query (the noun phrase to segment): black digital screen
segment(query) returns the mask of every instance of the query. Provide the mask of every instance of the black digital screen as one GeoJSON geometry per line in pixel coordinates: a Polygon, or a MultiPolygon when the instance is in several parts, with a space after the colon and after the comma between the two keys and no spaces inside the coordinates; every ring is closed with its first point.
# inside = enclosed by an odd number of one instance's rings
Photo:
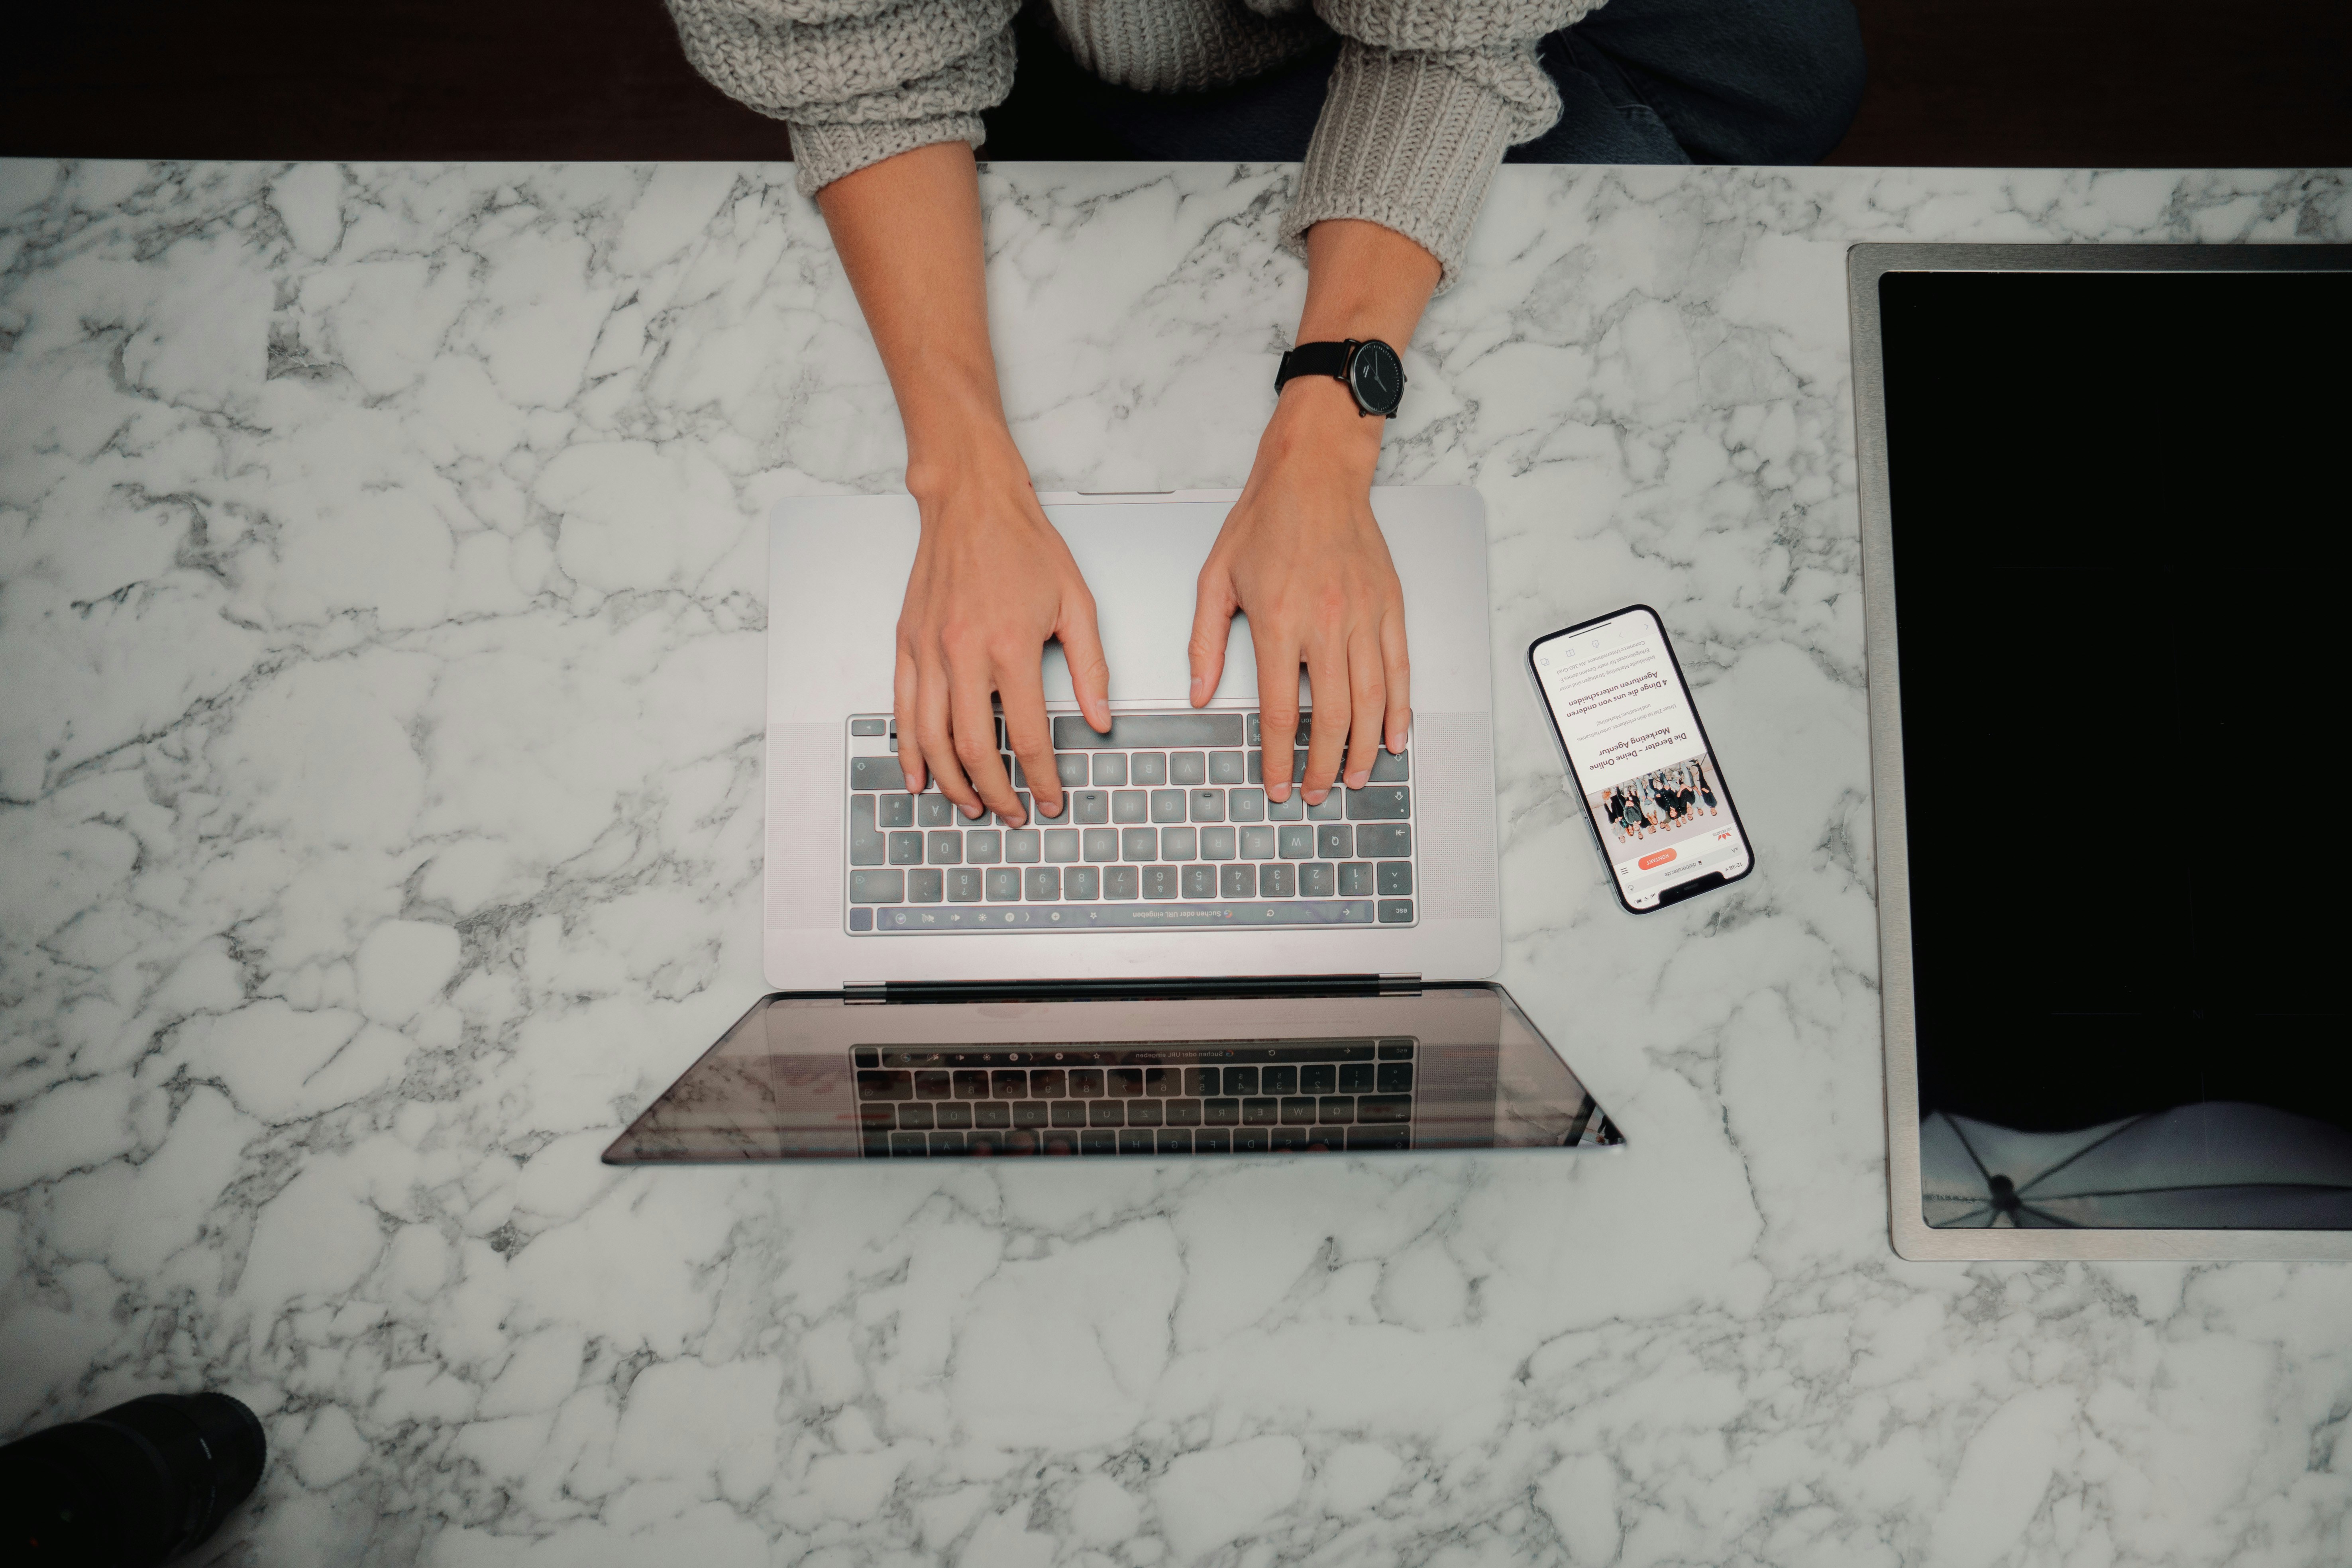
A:
{"type": "Polygon", "coordinates": [[[1898,631],[1920,1112],[1931,1224],[2290,1227],[2352,1225],[2351,1107],[2344,963],[2352,774],[2343,752],[2347,532],[2352,519],[2352,272],[1889,272],[1879,280],[1898,631]],[[1929,1129],[1968,1177],[1938,1204],[1929,1129]],[[2224,1160],[2202,1165],[2188,1151],[2235,1139],[2224,1160]],[[2058,1164],[2117,1186],[2081,1191],[2058,1164]]]}

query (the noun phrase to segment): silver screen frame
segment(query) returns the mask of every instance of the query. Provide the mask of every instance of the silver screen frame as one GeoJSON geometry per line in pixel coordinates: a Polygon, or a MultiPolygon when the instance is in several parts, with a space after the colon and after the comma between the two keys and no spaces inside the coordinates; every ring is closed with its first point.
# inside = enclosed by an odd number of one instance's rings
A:
{"type": "Polygon", "coordinates": [[[1937,243],[1863,243],[1850,247],[1847,258],[1864,603],[1885,1088],[1891,1241],[1897,1255],[1915,1260],[2130,1260],[2352,1259],[2352,1231],[1936,1228],[1923,1215],[1918,1089],[1891,505],[1878,282],[1889,271],[2090,271],[2115,272],[2352,271],[2352,247],[2320,245],[1998,245],[1937,243]]]}

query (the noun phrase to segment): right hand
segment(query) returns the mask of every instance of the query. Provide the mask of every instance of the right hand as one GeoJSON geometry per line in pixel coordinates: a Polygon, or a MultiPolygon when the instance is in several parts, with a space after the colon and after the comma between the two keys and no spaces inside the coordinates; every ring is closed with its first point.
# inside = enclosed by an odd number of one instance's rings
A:
{"type": "Polygon", "coordinates": [[[992,694],[1001,697],[1008,738],[1043,819],[1061,818],[1065,805],[1042,686],[1041,654],[1047,639],[1060,640],[1081,710],[1097,732],[1110,729],[1108,665],[1100,643],[1094,601],[1062,537],[1045,516],[1017,451],[1005,447],[970,455],[917,490],[922,531],[897,630],[895,706],[900,761],[909,791],[921,792],[928,775],[971,818],[991,810],[1017,826],[1025,817],[996,746],[992,694]]]}

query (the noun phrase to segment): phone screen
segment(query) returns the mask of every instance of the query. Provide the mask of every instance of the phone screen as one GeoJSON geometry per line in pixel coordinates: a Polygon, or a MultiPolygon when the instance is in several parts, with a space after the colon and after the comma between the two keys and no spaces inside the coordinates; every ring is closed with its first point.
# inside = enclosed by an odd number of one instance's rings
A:
{"type": "Polygon", "coordinates": [[[1640,913],[1745,876],[1752,863],[1745,834],[1656,613],[1638,605],[1540,638],[1529,649],[1532,670],[1624,906],[1640,913]]]}

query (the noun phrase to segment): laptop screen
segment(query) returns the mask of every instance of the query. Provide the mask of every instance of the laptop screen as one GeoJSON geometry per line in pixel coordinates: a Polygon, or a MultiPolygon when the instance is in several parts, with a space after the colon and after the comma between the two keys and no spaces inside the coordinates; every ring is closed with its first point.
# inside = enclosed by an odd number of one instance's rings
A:
{"type": "Polygon", "coordinates": [[[1116,1155],[1192,1156],[1612,1146],[1622,1140],[1591,1097],[1498,987],[1463,984],[1402,994],[1188,996],[1107,1000],[852,1002],[837,996],[772,996],[760,1003],[618,1139],[604,1156],[608,1163],[1116,1155]]]}
{"type": "Polygon", "coordinates": [[[2352,384],[2352,272],[1890,272],[1879,280],[1899,648],[1925,1218],[1931,1226],[2290,1229],[2352,1226],[2352,1083],[2342,971],[2348,866],[2336,833],[2348,816],[2339,755],[2352,384]]]}

